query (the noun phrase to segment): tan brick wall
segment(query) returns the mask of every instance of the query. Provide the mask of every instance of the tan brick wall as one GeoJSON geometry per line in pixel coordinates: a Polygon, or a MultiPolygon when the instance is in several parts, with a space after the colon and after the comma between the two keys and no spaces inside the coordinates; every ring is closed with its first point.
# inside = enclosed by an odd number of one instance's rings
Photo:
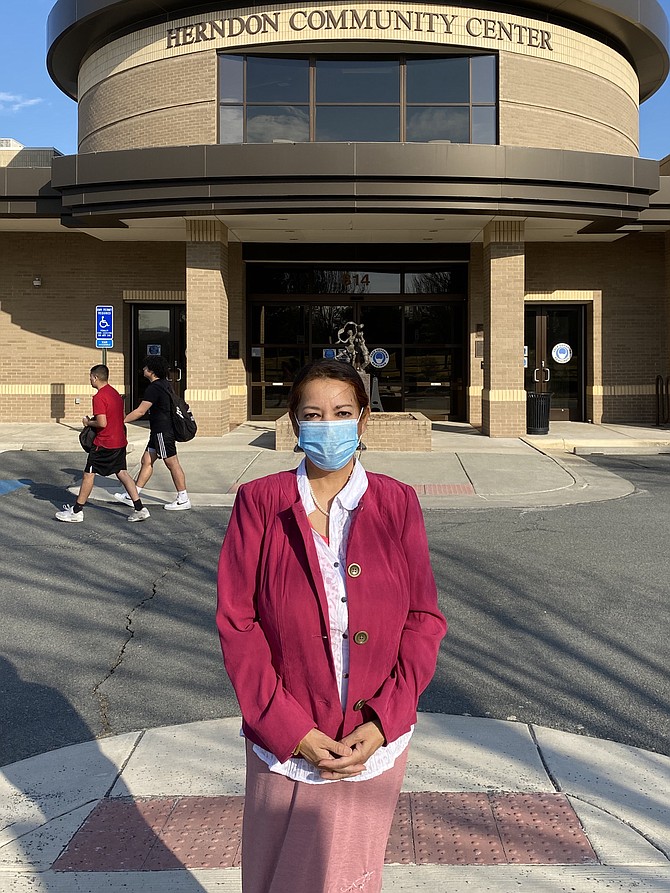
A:
{"type": "MultiPolygon", "coordinates": [[[[418,412],[404,413],[385,412],[371,414],[365,433],[362,438],[367,450],[374,451],[419,452],[429,452],[432,448],[432,431],[430,419],[418,412]]],[[[276,450],[281,451],[292,451],[297,442],[288,412],[276,420],[276,450]]]]}
{"type": "Polygon", "coordinates": [[[190,238],[186,245],[187,339],[188,384],[186,398],[194,412],[201,435],[218,436],[228,432],[230,421],[230,400],[227,353],[228,347],[228,256],[227,233],[225,227],[213,220],[187,220],[190,238]]]}
{"type": "Polygon", "coordinates": [[[580,300],[579,290],[592,289],[594,298],[590,300],[584,294],[589,329],[586,334],[589,373],[588,416],[595,422],[655,422],[655,376],[670,374],[670,358],[668,352],[668,315],[669,301],[662,236],[631,234],[622,241],[573,245],[530,243],[526,245],[526,298],[541,302],[546,294],[556,301],[580,300]]]}
{"type": "Polygon", "coordinates": [[[108,304],[115,308],[114,348],[107,352],[112,384],[122,392],[129,393],[129,372],[124,361],[130,324],[129,311],[123,300],[124,292],[137,289],[184,290],[184,245],[168,243],[104,243],[82,234],[19,234],[4,232],[0,239],[0,421],[48,421],[54,419],[77,423],[90,409],[91,390],[88,380],[88,369],[101,360],[101,351],[94,346],[95,305],[108,304]],[[37,273],[42,276],[42,286],[36,289],[31,282],[37,273]]]}
{"type": "Polygon", "coordinates": [[[79,101],[79,152],[90,152],[176,145],[211,144],[217,142],[217,68],[216,53],[208,52],[159,61],[116,74],[86,92],[79,101]]]}
{"type": "Polygon", "coordinates": [[[523,376],[524,286],[525,255],[523,237],[523,223],[515,221],[494,221],[484,229],[484,375],[482,397],[482,431],[492,437],[514,437],[526,433],[526,404],[523,376]]]}
{"type": "Polygon", "coordinates": [[[500,144],[507,145],[564,149],[612,154],[639,155],[639,112],[637,102],[618,84],[589,71],[543,59],[524,57],[509,53],[501,53],[499,66],[500,86],[500,144]]]}

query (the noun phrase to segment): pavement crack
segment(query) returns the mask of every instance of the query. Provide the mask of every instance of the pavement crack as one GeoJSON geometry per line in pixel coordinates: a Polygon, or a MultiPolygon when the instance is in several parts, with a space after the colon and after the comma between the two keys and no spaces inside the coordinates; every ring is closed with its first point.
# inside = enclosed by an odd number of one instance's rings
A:
{"type": "Polygon", "coordinates": [[[125,617],[125,630],[127,634],[110,668],[102,679],[92,687],[92,693],[98,700],[98,706],[102,737],[114,734],[109,715],[109,698],[102,690],[103,686],[114,674],[123,663],[129,644],[135,636],[133,625],[134,615],[153,601],[159,592],[159,588],[164,579],[173,571],[181,568],[189,557],[188,553],[177,559],[158,577],[153,581],[150,592],[132,607],[125,617]]]}

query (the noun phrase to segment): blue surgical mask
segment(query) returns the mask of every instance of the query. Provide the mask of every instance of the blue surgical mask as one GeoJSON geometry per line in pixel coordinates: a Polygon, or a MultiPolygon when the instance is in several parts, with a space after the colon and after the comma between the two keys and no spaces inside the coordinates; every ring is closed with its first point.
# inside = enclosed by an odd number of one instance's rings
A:
{"type": "Polygon", "coordinates": [[[359,444],[358,423],[362,414],[362,409],[358,419],[351,419],[328,421],[303,421],[299,422],[298,444],[312,463],[322,470],[332,471],[341,469],[349,462],[354,455],[359,444]]]}

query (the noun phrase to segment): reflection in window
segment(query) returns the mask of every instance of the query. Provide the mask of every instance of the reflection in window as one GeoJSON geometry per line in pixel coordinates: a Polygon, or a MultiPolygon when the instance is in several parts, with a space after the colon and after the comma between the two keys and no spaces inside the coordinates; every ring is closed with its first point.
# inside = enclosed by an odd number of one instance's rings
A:
{"type": "Polygon", "coordinates": [[[400,124],[399,107],[369,106],[357,107],[353,106],[316,106],[316,128],[315,139],[319,142],[398,142],[400,133],[400,124]]]}
{"type": "Polygon", "coordinates": [[[247,143],[268,143],[285,141],[304,142],[309,141],[309,112],[307,107],[267,106],[257,106],[247,108],[247,143]]]}
{"type": "Polygon", "coordinates": [[[247,65],[246,99],[251,103],[307,103],[309,99],[309,59],[261,57],[251,57],[247,65]]]}
{"type": "Polygon", "coordinates": [[[407,74],[407,103],[466,103],[470,102],[469,57],[447,57],[445,58],[419,59],[408,59],[406,64],[407,74]]]}
{"type": "Polygon", "coordinates": [[[429,108],[421,107],[407,108],[407,140],[415,142],[446,141],[457,143],[470,143],[470,109],[458,107],[437,107],[429,108]]]}
{"type": "Polygon", "coordinates": [[[495,144],[497,140],[497,59],[496,55],[350,58],[244,56],[220,54],[219,61],[220,143],[319,142],[375,142],[390,141],[477,143],[495,144]]]}
{"type": "Polygon", "coordinates": [[[334,60],[316,59],[316,103],[399,103],[400,93],[400,60],[334,60]]]}

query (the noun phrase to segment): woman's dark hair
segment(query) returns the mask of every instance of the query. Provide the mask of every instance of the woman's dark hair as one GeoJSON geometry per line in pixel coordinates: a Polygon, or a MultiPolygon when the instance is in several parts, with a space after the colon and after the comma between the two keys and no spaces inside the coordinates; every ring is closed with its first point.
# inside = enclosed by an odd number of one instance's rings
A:
{"type": "Polygon", "coordinates": [[[146,356],[142,365],[146,368],[160,379],[165,379],[169,377],[170,367],[168,362],[163,356],[146,356]]]}
{"type": "Polygon", "coordinates": [[[302,398],[306,385],[315,380],[333,379],[341,381],[351,385],[360,408],[368,407],[370,401],[365,389],[362,378],[352,365],[344,361],[323,359],[313,361],[307,364],[297,373],[292,385],[288,400],[288,409],[293,418],[297,420],[297,410],[302,398]]]}

